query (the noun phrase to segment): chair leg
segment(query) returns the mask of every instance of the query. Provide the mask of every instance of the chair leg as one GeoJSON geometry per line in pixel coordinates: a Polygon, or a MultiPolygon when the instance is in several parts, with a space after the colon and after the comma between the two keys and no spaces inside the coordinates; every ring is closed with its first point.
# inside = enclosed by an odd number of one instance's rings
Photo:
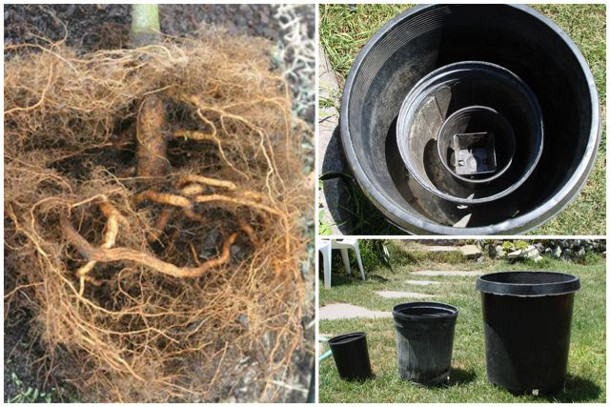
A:
{"type": "Polygon", "coordinates": [[[349,275],[351,275],[351,270],[349,258],[348,249],[347,248],[344,248],[340,249],[341,254],[345,269],[346,269],[346,273],[349,275]]]}
{"type": "Polygon", "coordinates": [[[331,279],[332,275],[331,270],[331,249],[330,245],[321,250],[323,258],[324,286],[326,288],[331,288],[331,279]]]}
{"type": "Polygon", "coordinates": [[[355,245],[354,248],[358,265],[362,279],[364,280],[362,281],[366,281],[365,274],[363,268],[362,259],[361,261],[360,251],[358,245],[355,245]]]}

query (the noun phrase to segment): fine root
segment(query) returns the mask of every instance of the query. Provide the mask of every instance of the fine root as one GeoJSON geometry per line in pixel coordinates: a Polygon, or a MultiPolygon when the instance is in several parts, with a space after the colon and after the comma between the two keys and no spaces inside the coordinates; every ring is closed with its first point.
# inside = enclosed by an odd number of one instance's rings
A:
{"type": "Polygon", "coordinates": [[[267,402],[275,399],[279,390],[269,383],[290,373],[295,350],[303,346],[302,310],[308,294],[301,267],[306,255],[302,216],[311,217],[312,188],[307,190],[301,151],[303,127],[291,119],[286,80],[270,68],[267,41],[230,36],[223,32],[204,29],[199,40],[171,39],[147,47],[80,54],[60,43],[11,45],[5,49],[4,138],[5,160],[5,237],[6,311],[24,308],[34,316],[32,323],[46,356],[38,362],[42,373],[57,375],[77,388],[81,401],[126,402],[210,401],[227,395],[246,371],[252,372],[251,391],[267,402]]]}

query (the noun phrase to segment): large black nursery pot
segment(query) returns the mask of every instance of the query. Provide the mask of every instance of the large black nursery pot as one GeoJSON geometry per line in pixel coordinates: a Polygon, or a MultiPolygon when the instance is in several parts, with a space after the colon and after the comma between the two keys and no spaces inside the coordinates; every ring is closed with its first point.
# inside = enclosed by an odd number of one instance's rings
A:
{"type": "Polygon", "coordinates": [[[600,109],[593,76],[583,56],[568,36],[554,23],[529,7],[518,5],[429,5],[415,7],[399,15],[381,28],[365,46],[356,59],[345,84],[341,109],[341,139],[348,165],[365,194],[391,223],[408,232],[419,234],[461,234],[465,235],[512,234],[532,229],[558,214],[581,190],[593,166],[601,136],[600,109]]]}
{"type": "Polygon", "coordinates": [[[413,302],[398,305],[393,308],[393,314],[397,338],[397,355],[399,376],[404,379],[427,385],[436,385],[444,383],[448,380],[450,371],[455,327],[458,311],[455,307],[445,304],[429,302],[413,302]]]}
{"type": "Polygon", "coordinates": [[[355,332],[337,336],[330,339],[329,344],[341,379],[363,381],[373,376],[369,357],[366,336],[366,332],[355,332]]]}
{"type": "Polygon", "coordinates": [[[567,274],[552,272],[501,272],[484,275],[477,278],[476,288],[481,292],[485,335],[485,341],[488,379],[491,383],[505,388],[514,393],[551,394],[562,389],[565,383],[568,359],[572,313],[575,292],[580,289],[580,282],[578,277],[567,274]]]}

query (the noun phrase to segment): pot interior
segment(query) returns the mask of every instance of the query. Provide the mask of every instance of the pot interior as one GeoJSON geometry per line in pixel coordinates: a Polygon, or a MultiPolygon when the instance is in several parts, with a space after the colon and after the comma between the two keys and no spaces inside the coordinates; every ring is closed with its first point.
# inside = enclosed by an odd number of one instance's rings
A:
{"type": "Polygon", "coordinates": [[[410,303],[400,304],[394,307],[393,310],[394,314],[398,316],[411,317],[416,317],[417,319],[429,317],[431,318],[440,317],[446,317],[455,315],[457,313],[457,309],[452,306],[440,303],[429,303],[424,302],[420,303],[410,303]]]}
{"type": "Polygon", "coordinates": [[[500,223],[531,211],[548,201],[571,179],[582,160],[590,140],[598,135],[592,128],[592,96],[586,74],[577,57],[557,32],[542,21],[521,9],[506,5],[435,5],[417,10],[407,18],[393,20],[394,26],[383,34],[363,58],[354,78],[347,103],[347,134],[342,134],[344,144],[350,143],[356,154],[347,160],[356,160],[377,195],[389,201],[383,203],[385,210],[404,220],[409,216],[447,226],[474,227],[500,223]],[[510,70],[527,84],[536,96],[542,112],[544,124],[544,151],[534,171],[517,191],[497,201],[479,205],[467,206],[441,199],[420,186],[409,175],[400,156],[396,142],[396,122],[402,101],[417,82],[430,72],[449,64],[463,61],[481,61],[493,63],[510,70]]]}
{"type": "Polygon", "coordinates": [[[501,272],[492,274],[481,276],[481,280],[502,284],[536,285],[556,284],[570,282],[575,280],[574,276],[566,274],[549,272],[501,272]]]}
{"type": "Polygon", "coordinates": [[[329,340],[329,344],[335,345],[339,345],[344,344],[358,340],[366,336],[367,335],[363,332],[353,332],[355,333],[350,333],[337,336],[329,340]]]}

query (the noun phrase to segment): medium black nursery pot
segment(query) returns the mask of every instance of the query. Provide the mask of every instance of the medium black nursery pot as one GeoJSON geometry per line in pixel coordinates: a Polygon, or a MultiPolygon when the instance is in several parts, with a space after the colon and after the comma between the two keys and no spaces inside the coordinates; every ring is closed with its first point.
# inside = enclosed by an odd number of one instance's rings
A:
{"type": "Polygon", "coordinates": [[[350,380],[358,380],[362,381],[373,376],[369,357],[365,332],[355,332],[337,336],[329,340],[329,344],[341,379],[350,380]]]}
{"type": "Polygon", "coordinates": [[[574,294],[580,287],[579,277],[566,274],[551,272],[502,272],[479,276],[476,285],[482,296],[488,378],[491,383],[505,388],[514,393],[531,393],[550,394],[563,388],[565,381],[567,368],[574,294]]]}
{"type": "Polygon", "coordinates": [[[450,371],[455,325],[458,313],[457,308],[445,304],[429,302],[415,302],[396,305],[393,309],[393,314],[397,336],[397,355],[399,376],[404,379],[428,385],[437,385],[447,381],[450,371]]]}
{"type": "Polygon", "coordinates": [[[345,83],[341,108],[340,134],[347,163],[364,193],[391,223],[408,232],[418,234],[452,234],[469,235],[516,234],[537,227],[559,213],[581,190],[594,164],[601,136],[600,106],[593,76],[583,56],[571,39],[552,21],[527,6],[515,5],[434,5],[412,7],[386,24],[369,40],[356,59],[345,83]]]}

